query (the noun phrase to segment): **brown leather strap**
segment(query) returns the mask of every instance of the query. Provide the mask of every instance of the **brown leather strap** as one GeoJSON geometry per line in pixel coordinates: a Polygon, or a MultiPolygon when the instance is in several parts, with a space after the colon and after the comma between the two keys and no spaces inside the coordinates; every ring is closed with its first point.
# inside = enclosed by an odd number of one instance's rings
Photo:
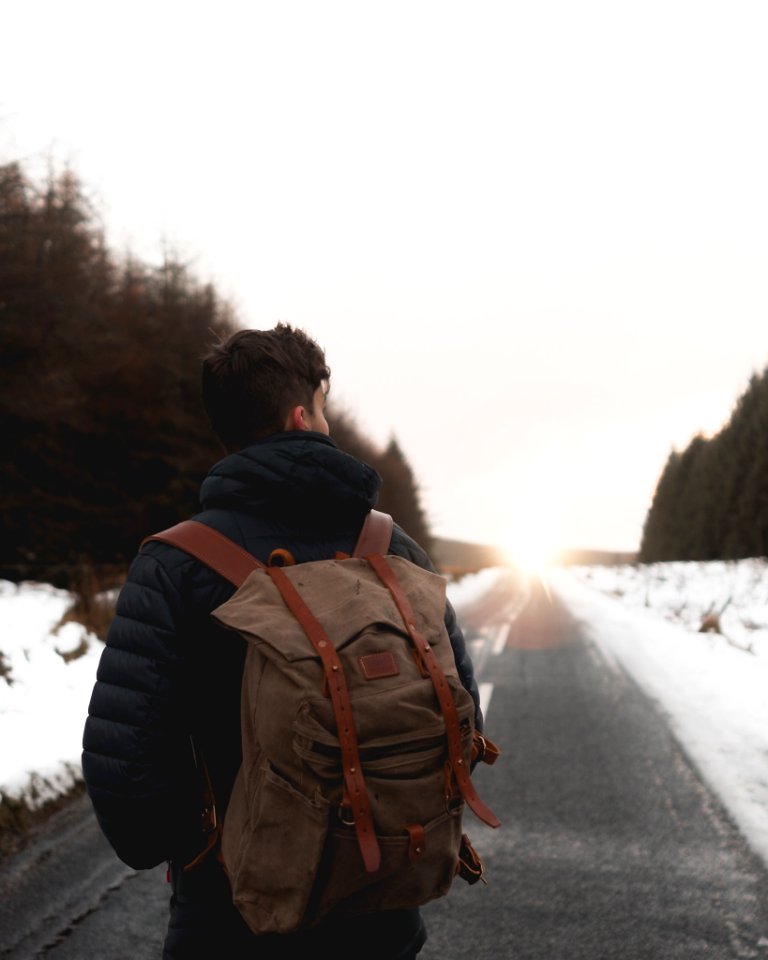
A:
{"type": "MultiPolygon", "coordinates": [[[[165,530],[146,537],[141,544],[154,540],[166,542],[183,550],[210,567],[236,586],[240,586],[252,571],[265,565],[225,536],[207,525],[195,520],[185,520],[165,530]]],[[[390,543],[393,524],[391,515],[371,509],[365,520],[352,556],[363,557],[370,553],[386,554],[390,543]]]]}
{"type": "Polygon", "coordinates": [[[215,797],[208,767],[204,757],[195,747],[192,741],[195,760],[201,779],[202,802],[201,821],[202,832],[206,839],[206,843],[204,847],[195,858],[184,866],[184,871],[188,872],[194,869],[219,845],[221,837],[221,825],[218,819],[215,797]]]}
{"type": "Polygon", "coordinates": [[[415,863],[423,856],[426,844],[426,833],[422,824],[412,824],[404,827],[409,836],[408,858],[410,862],[415,863]]]}
{"type": "Polygon", "coordinates": [[[456,874],[466,881],[471,885],[480,880],[484,883],[486,883],[484,875],[484,863],[471,843],[467,834],[462,834],[458,861],[456,868],[456,874]]]}
{"type": "Polygon", "coordinates": [[[483,762],[489,765],[493,765],[500,755],[500,749],[495,743],[485,736],[477,731],[473,733],[472,764],[483,762]]]}
{"type": "Polygon", "coordinates": [[[356,834],[366,871],[372,873],[379,869],[381,856],[374,830],[373,820],[361,763],[351,703],[341,662],[335,649],[324,630],[281,568],[268,568],[267,572],[280,592],[286,604],[296,618],[321,659],[337,723],[337,733],[341,748],[343,771],[347,797],[351,805],[356,834]]]}
{"type": "Polygon", "coordinates": [[[238,588],[252,571],[265,565],[225,536],[207,525],[195,520],[185,520],[170,528],[145,538],[141,545],[152,540],[166,542],[183,550],[211,568],[238,588]]]}
{"type": "Polygon", "coordinates": [[[500,827],[500,822],[494,812],[483,803],[472,784],[469,767],[464,758],[457,710],[444,673],[430,646],[416,626],[416,620],[410,602],[386,559],[378,555],[370,555],[366,560],[390,592],[400,612],[409,635],[430,676],[444,716],[450,761],[454,775],[462,795],[467,804],[480,819],[491,827],[500,827]]]}
{"type": "Polygon", "coordinates": [[[359,558],[372,554],[386,555],[390,544],[393,526],[393,519],[391,515],[372,509],[368,514],[361,529],[358,540],[352,555],[359,558]]]}

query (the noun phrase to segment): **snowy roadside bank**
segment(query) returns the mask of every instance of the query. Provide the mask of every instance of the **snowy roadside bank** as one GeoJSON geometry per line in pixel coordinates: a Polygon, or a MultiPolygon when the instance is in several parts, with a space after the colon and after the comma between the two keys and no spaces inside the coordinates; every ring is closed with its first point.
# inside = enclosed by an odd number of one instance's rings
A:
{"type": "Polygon", "coordinates": [[[768,605],[765,561],[744,560],[727,564],[664,564],[625,567],[555,569],[548,574],[551,589],[581,622],[610,668],[623,667],[667,715],[672,729],[698,770],[731,813],[753,850],[768,864],[768,605]],[[702,619],[713,606],[719,609],[731,597],[721,625],[725,635],[700,631],[702,619]]]}
{"type": "Polygon", "coordinates": [[[0,798],[26,803],[33,810],[71,790],[80,779],[80,744],[84,719],[101,648],[101,642],[81,625],[72,621],[60,622],[75,600],[74,594],[43,584],[14,584],[0,580],[0,621],[3,625],[0,649],[4,674],[0,681],[0,783],[0,798]]]}

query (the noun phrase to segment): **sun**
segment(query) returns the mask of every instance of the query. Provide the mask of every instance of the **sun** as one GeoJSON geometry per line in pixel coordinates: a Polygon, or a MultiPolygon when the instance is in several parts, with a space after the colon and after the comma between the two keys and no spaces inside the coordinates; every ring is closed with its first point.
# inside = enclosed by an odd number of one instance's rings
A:
{"type": "Polygon", "coordinates": [[[557,532],[551,522],[545,517],[533,515],[528,517],[509,518],[504,530],[501,546],[508,563],[528,575],[541,577],[556,560],[560,549],[557,532]]]}

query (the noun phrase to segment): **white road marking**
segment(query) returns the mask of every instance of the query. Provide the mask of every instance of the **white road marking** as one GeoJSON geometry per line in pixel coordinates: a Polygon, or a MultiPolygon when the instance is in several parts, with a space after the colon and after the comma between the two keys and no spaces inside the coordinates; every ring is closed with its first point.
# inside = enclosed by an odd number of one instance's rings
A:
{"type": "Polygon", "coordinates": [[[493,683],[484,682],[479,684],[480,704],[483,715],[486,718],[493,688],[493,683]]]}
{"type": "Polygon", "coordinates": [[[495,637],[493,641],[492,654],[495,656],[499,655],[505,648],[508,634],[511,624],[507,622],[497,626],[495,637]]]}

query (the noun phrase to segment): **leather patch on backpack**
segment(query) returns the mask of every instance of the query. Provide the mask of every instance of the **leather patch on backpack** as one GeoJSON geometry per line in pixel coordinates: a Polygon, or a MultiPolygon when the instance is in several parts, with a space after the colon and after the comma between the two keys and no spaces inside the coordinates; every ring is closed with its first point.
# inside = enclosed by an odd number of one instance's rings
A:
{"type": "Polygon", "coordinates": [[[368,680],[372,680],[395,676],[399,675],[399,670],[393,654],[388,651],[384,652],[365,655],[358,658],[363,675],[368,680]]]}

